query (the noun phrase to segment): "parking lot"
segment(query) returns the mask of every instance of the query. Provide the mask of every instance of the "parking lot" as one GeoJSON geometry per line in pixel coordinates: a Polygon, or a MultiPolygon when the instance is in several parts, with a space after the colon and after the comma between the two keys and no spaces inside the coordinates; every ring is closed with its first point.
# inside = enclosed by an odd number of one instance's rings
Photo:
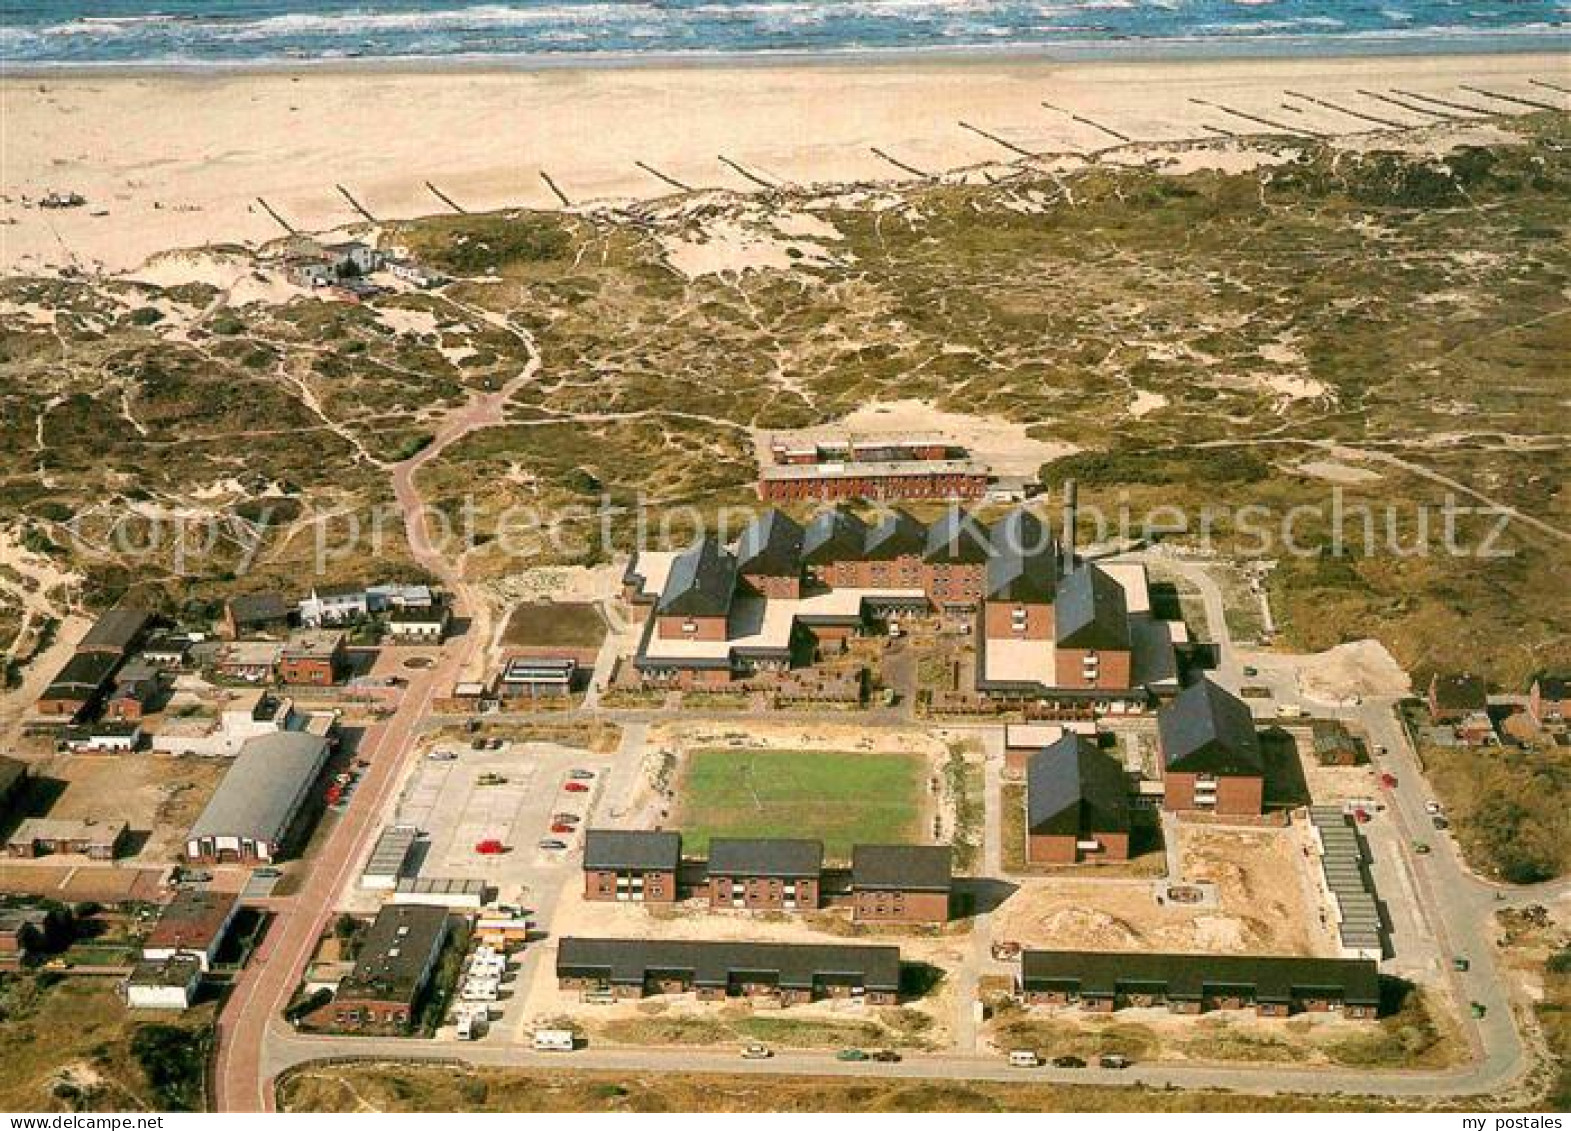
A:
{"type": "Polygon", "coordinates": [[[560,873],[570,866],[601,791],[607,759],[576,748],[540,743],[503,743],[500,748],[478,751],[450,742],[423,755],[411,774],[395,807],[394,823],[412,825],[426,834],[418,848],[418,874],[425,877],[486,880],[502,902],[534,903],[532,894],[561,883],[560,873]],[[579,819],[570,833],[552,833],[553,815],[570,813],[579,819]],[[566,790],[574,770],[591,773],[581,793],[566,790]],[[559,840],[567,847],[553,850],[539,847],[543,840],[559,840]],[[476,849],[487,842],[496,842],[501,851],[482,853],[476,849]],[[432,757],[439,752],[455,757],[432,757]]]}

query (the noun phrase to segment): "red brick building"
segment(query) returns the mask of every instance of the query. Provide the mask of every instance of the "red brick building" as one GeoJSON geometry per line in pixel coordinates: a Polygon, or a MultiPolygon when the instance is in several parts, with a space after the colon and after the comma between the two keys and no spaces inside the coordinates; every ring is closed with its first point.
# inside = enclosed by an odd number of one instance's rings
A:
{"type": "Polygon", "coordinates": [[[1028,763],[1026,789],[1026,858],[1031,864],[1070,865],[1087,859],[1121,861],[1129,859],[1130,833],[1129,781],[1122,766],[1098,748],[1094,740],[1067,732],[1055,743],[1037,753],[1028,763]]]}
{"type": "Polygon", "coordinates": [[[632,902],[667,904],[675,903],[682,851],[680,834],[675,832],[594,829],[586,832],[583,861],[584,898],[591,901],[632,902]]]}
{"type": "Polygon", "coordinates": [[[898,947],[881,946],[762,943],[757,942],[579,938],[567,937],[557,943],[556,973],[560,987],[594,997],[639,998],[651,995],[693,993],[702,1001],[720,1001],[732,997],[772,1000],[785,1007],[825,998],[856,998],[873,1005],[895,1005],[900,1001],[901,967],[898,947]]]}
{"type": "Polygon", "coordinates": [[[1021,996],[1030,1006],[1076,1007],[1093,1012],[1110,1012],[1127,1007],[1166,1007],[1174,1013],[1197,1014],[1213,1010],[1253,1008],[1260,1016],[1283,1017],[1296,1013],[1339,1011],[1351,1019],[1374,1019],[1381,1007],[1380,974],[1372,960],[1240,955],[1170,954],[1028,950],[1023,952],[1018,987],[1021,996]]]}
{"type": "Polygon", "coordinates": [[[1163,807],[1170,810],[1197,810],[1235,816],[1259,816],[1263,807],[1264,765],[1259,738],[1251,712],[1245,703],[1209,680],[1203,680],[1182,692],[1158,713],[1159,756],[1164,790],[1163,807]]]}
{"type": "Polygon", "coordinates": [[[330,686],[338,682],[347,668],[347,654],[344,634],[339,632],[320,631],[300,634],[288,641],[281,651],[277,667],[278,679],[285,684],[316,686],[330,686]]]}
{"type": "Polygon", "coordinates": [[[710,842],[707,868],[709,904],[713,908],[780,911],[815,911],[820,905],[824,854],[822,843],[816,840],[715,838],[710,842]]]}
{"type": "Polygon", "coordinates": [[[306,1022],[312,1027],[360,1033],[403,1035],[413,1028],[452,928],[447,908],[420,904],[395,904],[382,907],[361,941],[359,956],[351,973],[340,981],[333,999],[310,1014],[306,1022]]]}
{"type": "Polygon", "coordinates": [[[851,884],[854,919],[858,921],[906,923],[944,923],[951,917],[953,891],[952,852],[950,846],[888,845],[856,845],[852,851],[851,884]]]}
{"type": "Polygon", "coordinates": [[[1539,727],[1562,729],[1571,719],[1571,677],[1545,675],[1535,680],[1530,690],[1528,708],[1530,716],[1539,727]]]}

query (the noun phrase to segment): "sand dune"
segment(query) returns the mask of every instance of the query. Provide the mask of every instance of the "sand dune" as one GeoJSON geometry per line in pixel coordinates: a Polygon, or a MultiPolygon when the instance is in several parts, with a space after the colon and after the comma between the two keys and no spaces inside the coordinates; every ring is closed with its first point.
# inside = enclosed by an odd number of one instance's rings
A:
{"type": "MultiPolygon", "coordinates": [[[[342,183],[377,217],[407,217],[445,210],[424,184],[430,180],[467,210],[558,205],[540,173],[546,172],[574,203],[656,197],[675,190],[638,162],[685,186],[757,189],[722,156],[763,182],[838,182],[911,177],[894,163],[929,174],[1041,152],[1086,151],[1118,144],[1118,136],[1155,142],[1263,131],[1259,119],[1329,135],[1370,130],[1376,123],[1283,93],[1308,94],[1373,117],[1409,125],[1443,120],[1357,92],[1406,88],[1477,103],[1490,101],[1458,90],[1459,82],[1560,105],[1568,98],[1529,80],[1563,74],[1564,58],[1541,54],[1304,60],[1057,64],[1044,61],[962,60],[809,65],[426,71],[376,69],[212,74],[79,73],[0,80],[6,128],[0,136],[0,272],[36,271],[72,263],[83,269],[125,271],[157,251],[214,242],[258,243],[281,233],[255,200],[260,195],[300,229],[327,230],[361,220],[334,186],[342,183]],[[52,190],[81,192],[87,207],[49,212],[26,203],[52,190]]],[[[1496,111],[1523,112],[1526,106],[1499,100],[1496,111]]]]}

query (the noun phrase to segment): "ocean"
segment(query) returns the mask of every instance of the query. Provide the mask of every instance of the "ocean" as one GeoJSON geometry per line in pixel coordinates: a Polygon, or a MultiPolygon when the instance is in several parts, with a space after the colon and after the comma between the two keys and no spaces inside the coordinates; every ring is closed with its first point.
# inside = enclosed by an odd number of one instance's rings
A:
{"type": "Polygon", "coordinates": [[[512,3],[468,3],[456,0],[280,0],[217,3],[192,0],[5,0],[0,10],[0,64],[26,67],[61,65],[231,66],[352,60],[574,62],[683,58],[946,52],[956,53],[1025,52],[1064,58],[1565,50],[1571,37],[1571,0],[924,0],[516,0],[512,3]]]}

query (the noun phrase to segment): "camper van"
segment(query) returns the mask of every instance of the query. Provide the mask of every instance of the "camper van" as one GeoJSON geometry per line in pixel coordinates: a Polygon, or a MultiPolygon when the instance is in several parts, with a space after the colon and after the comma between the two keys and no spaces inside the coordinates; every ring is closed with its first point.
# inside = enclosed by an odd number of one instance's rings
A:
{"type": "Polygon", "coordinates": [[[543,1029],[534,1031],[533,1038],[533,1048],[538,1051],[574,1051],[574,1035],[570,1030],[550,1029],[543,1029]]]}

